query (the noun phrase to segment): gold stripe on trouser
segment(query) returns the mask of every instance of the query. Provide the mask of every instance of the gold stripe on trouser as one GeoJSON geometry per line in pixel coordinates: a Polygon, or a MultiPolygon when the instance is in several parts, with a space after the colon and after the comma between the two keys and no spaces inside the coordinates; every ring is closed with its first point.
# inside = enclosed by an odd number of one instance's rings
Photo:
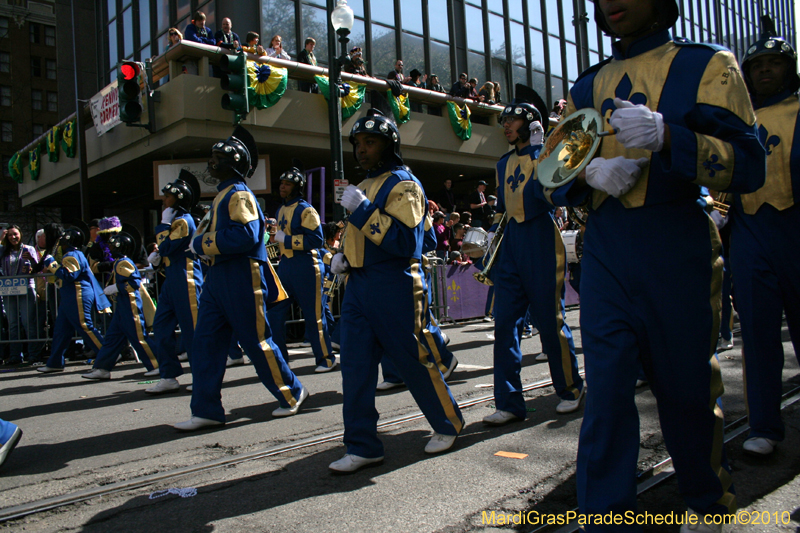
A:
{"type": "MultiPolygon", "coordinates": [[[[444,373],[448,370],[448,367],[444,365],[441,358],[441,354],[435,342],[433,335],[429,330],[425,329],[426,340],[427,339],[435,361],[441,372],[444,373]]],[[[426,297],[425,308],[425,316],[430,318],[432,325],[439,326],[433,315],[428,313],[429,309],[428,301],[426,297]]]]}
{"type": "Polygon", "coordinates": [[[79,317],[79,322],[83,330],[92,340],[95,344],[96,347],[101,347],[102,344],[92,330],[86,324],[82,298],[81,282],[75,282],[77,304],[79,317]]]}
{"type": "Polygon", "coordinates": [[[145,351],[154,369],[158,368],[158,362],[146,340],[139,315],[138,304],[137,306],[135,291],[132,287],[126,285],[126,289],[131,308],[132,314],[134,318],[134,323],[138,341],[145,351]]]}
{"type": "Polygon", "coordinates": [[[196,288],[196,284],[194,278],[194,264],[192,259],[186,257],[186,264],[187,280],[189,303],[192,315],[193,327],[196,327],[198,310],[198,300],[196,288]]]}
{"type": "MultiPolygon", "coordinates": [[[[290,388],[283,381],[281,373],[276,360],[274,352],[266,340],[266,327],[267,321],[265,313],[265,308],[264,295],[261,286],[261,270],[260,263],[253,259],[249,259],[251,271],[252,287],[254,292],[256,312],[256,332],[260,347],[268,364],[271,374],[273,380],[291,407],[295,406],[296,400],[293,396],[290,388]]],[[[258,354],[247,354],[252,358],[258,354]]]]}
{"type": "Polygon", "coordinates": [[[578,398],[579,392],[574,386],[569,343],[563,330],[564,322],[564,315],[562,305],[562,292],[564,288],[565,279],[566,253],[564,243],[560,231],[553,221],[556,266],[555,271],[556,280],[555,303],[557,331],[560,347],[560,357],[562,369],[565,378],[566,390],[572,394],[574,399],[578,398]]]}
{"type": "Polygon", "coordinates": [[[431,335],[425,326],[425,310],[427,299],[423,287],[422,275],[420,271],[420,264],[411,264],[411,270],[413,282],[414,314],[414,325],[415,329],[414,333],[419,352],[418,357],[420,363],[427,369],[438,398],[446,416],[459,434],[462,428],[462,423],[454,408],[448,392],[447,386],[438,367],[427,360],[428,351],[420,341],[420,332],[431,335]]]}
{"type": "Polygon", "coordinates": [[[724,390],[719,363],[715,355],[721,319],[723,268],[723,259],[721,255],[721,243],[715,223],[709,218],[708,223],[712,248],[711,268],[712,272],[710,290],[710,307],[712,311],[712,325],[709,337],[709,348],[711,372],[709,407],[716,417],[714,429],[712,452],[710,459],[712,468],[720,480],[723,494],[717,503],[725,506],[732,514],[737,508],[736,496],[729,491],[732,484],[732,478],[729,472],[722,467],[722,458],[724,443],[724,419],[723,412],[717,401],[723,394],[724,390]]]}
{"type": "Polygon", "coordinates": [[[323,290],[321,272],[319,262],[316,258],[313,258],[313,262],[315,274],[315,312],[317,332],[322,352],[327,364],[330,362],[328,359],[329,354],[325,340],[322,317],[322,294],[323,290]]]}

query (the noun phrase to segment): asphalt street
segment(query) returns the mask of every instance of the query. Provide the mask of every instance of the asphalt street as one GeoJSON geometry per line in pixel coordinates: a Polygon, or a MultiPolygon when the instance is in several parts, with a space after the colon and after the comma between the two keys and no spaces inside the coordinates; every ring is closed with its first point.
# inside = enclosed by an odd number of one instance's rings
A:
{"type": "MultiPolygon", "coordinates": [[[[460,363],[449,383],[458,402],[489,398],[462,410],[467,425],[451,453],[430,457],[422,451],[432,430],[424,419],[415,418],[382,429],[386,463],[349,476],[331,476],[326,465],[345,454],[340,438],[324,439],[342,431],[340,372],[317,374],[310,348],[291,348],[289,363],[312,394],[297,416],[273,420],[270,413],[278,404],[261,385],[251,365],[229,368],[222,393],[228,421],[223,428],[190,433],[177,432],[171,425],[188,418],[190,394],[184,391],[153,398],[143,392],[149,385],[142,366],[134,362],[118,365],[109,381],[93,382],[79,378],[88,368],[85,363],[70,363],[64,373],[40,375],[32,368],[5,369],[0,375],[0,417],[20,425],[25,435],[0,474],[0,510],[100,487],[117,487],[120,482],[195,466],[194,472],[131,490],[124,490],[4,522],[0,526],[7,531],[198,531],[294,531],[301,532],[537,530],[533,525],[486,524],[488,517],[524,512],[564,513],[575,507],[575,461],[582,411],[567,415],[556,415],[557,399],[549,386],[526,393],[529,419],[497,429],[484,426],[480,419],[491,413],[493,324],[477,321],[444,327],[460,363]],[[203,465],[285,447],[319,436],[322,443],[211,468],[203,465]],[[519,458],[498,456],[498,451],[519,454],[519,458]]],[[[727,445],[740,507],[784,519],[785,525],[729,526],[724,531],[800,531],[800,403],[786,408],[787,438],[768,459],[748,456],[741,451],[742,435],[727,445]]],[[[654,396],[646,387],[636,390],[641,419],[640,470],[645,470],[668,456],[660,433],[654,396]]],[[[745,415],[740,337],[735,348],[719,354],[725,387],[724,408],[727,423],[745,415]]],[[[661,513],[686,511],[674,478],[640,497],[640,512],[661,513]]],[[[408,390],[396,389],[376,396],[382,422],[419,412],[408,390]]],[[[549,380],[548,364],[533,360],[542,349],[538,337],[523,340],[523,384],[549,380]]],[[[784,391],[800,385],[798,364],[784,323],[784,391]]],[[[582,365],[578,309],[567,312],[582,365]]],[[[678,531],[676,526],[654,526],[644,531],[678,531]]],[[[182,386],[192,382],[189,373],[180,378],[182,386]]]]}

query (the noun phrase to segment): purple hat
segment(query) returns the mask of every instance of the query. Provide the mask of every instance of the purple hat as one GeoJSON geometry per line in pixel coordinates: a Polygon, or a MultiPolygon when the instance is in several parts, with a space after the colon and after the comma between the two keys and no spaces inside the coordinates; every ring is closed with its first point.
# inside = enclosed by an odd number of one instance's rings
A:
{"type": "Polygon", "coordinates": [[[118,217],[114,216],[111,217],[107,217],[100,220],[98,233],[102,234],[109,233],[119,233],[122,229],[122,225],[118,217]]]}

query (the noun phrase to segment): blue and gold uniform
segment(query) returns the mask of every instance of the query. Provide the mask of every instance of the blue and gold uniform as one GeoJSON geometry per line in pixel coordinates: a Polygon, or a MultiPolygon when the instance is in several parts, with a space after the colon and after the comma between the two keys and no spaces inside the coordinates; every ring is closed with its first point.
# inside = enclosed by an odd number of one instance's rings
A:
{"type": "Polygon", "coordinates": [[[377,435],[378,412],[375,408],[375,393],[379,363],[383,355],[390,360],[420,406],[427,419],[438,434],[457,435],[463,427],[463,418],[437,365],[423,341],[427,334],[427,298],[422,262],[422,254],[427,204],[422,186],[405,167],[391,163],[378,170],[370,171],[359,187],[367,197],[350,217],[345,236],[344,254],[351,267],[341,313],[343,408],[347,453],[368,459],[383,457],[383,446],[377,435]]]}
{"type": "Polygon", "coordinates": [[[264,241],[265,227],[264,217],[253,193],[240,178],[236,177],[222,182],[218,187],[219,192],[211,207],[212,216],[208,232],[195,238],[191,247],[209,258],[210,265],[205,278],[199,304],[199,310],[192,348],[193,388],[191,406],[193,416],[220,422],[226,421],[221,401],[221,386],[226,367],[228,349],[233,334],[251,360],[264,386],[276,397],[282,408],[295,407],[304,387],[288,366],[280,350],[272,340],[272,332],[267,317],[267,304],[286,299],[286,294],[268,260],[264,241]]]}
{"type": "Polygon", "coordinates": [[[566,266],[566,253],[560,232],[553,219],[554,207],[537,195],[536,160],[542,145],[528,146],[516,148],[502,157],[496,167],[497,191],[498,198],[496,220],[491,229],[496,231],[497,225],[504,212],[507,220],[499,255],[493,268],[495,333],[494,354],[494,380],[496,409],[512,413],[521,420],[527,417],[520,376],[522,355],[520,341],[529,307],[532,321],[540,331],[543,352],[547,354],[550,371],[556,393],[562,400],[573,401],[579,399],[584,383],[579,374],[571,330],[567,324],[564,306],[566,266]]]}
{"type": "Polygon", "coordinates": [[[753,193],[737,195],[731,215],[731,259],[736,301],[742,332],[746,392],[751,438],[760,437],[776,441],[784,440],[784,427],[780,413],[784,353],[781,336],[782,311],[784,311],[797,357],[800,357],[800,243],[800,126],[798,94],[787,90],[765,101],[756,111],[761,139],[767,149],[767,179],[763,187],[753,193]]]}
{"type": "Polygon", "coordinates": [[[171,224],[160,223],[155,229],[158,252],[165,266],[165,279],[160,292],[153,325],[154,340],[153,344],[159,363],[160,375],[161,379],[176,378],[184,373],[176,352],[175,327],[180,324],[182,342],[191,360],[193,338],[198,316],[198,303],[203,283],[201,263],[188,248],[196,227],[193,217],[184,211],[177,215],[171,224]]]}
{"type": "Polygon", "coordinates": [[[681,493],[691,509],[701,514],[723,514],[735,510],[736,502],[722,442],[723,415],[719,399],[723,391],[718,361],[715,356],[720,317],[722,270],[719,236],[714,223],[697,201],[700,184],[718,191],[753,191],[764,181],[764,152],[756,134],[755,119],[736,60],[730,52],[719,47],[671,40],[667,30],[657,31],[631,42],[623,55],[618,42],[613,47],[613,58],[584,72],[570,91],[567,114],[583,108],[595,108],[607,119],[614,110],[615,96],[661,113],[671,135],[671,150],[658,152],[626,148],[613,136],[604,138],[598,155],[608,159],[618,156],[650,159],[636,185],[617,199],[577,181],[544,193],[556,205],[579,205],[593,190],[583,249],[581,289],[581,327],[587,382],[591,384],[580,435],[577,471],[579,505],[582,513],[623,512],[636,509],[635,477],[639,446],[638,414],[634,399],[639,360],[657,400],[662,431],[677,472],[681,493]]]}
{"type": "MultiPolygon", "coordinates": [[[[115,261],[113,266],[111,283],[116,285],[118,289],[114,314],[105,335],[103,345],[96,358],[93,367],[109,371],[113,369],[117,361],[117,357],[128,341],[138,355],[140,360],[148,371],[158,367],[158,362],[147,340],[147,334],[141,289],[141,275],[133,261],[126,256],[115,261]]],[[[149,294],[144,297],[149,299],[149,294]]]]}
{"type": "Polygon", "coordinates": [[[305,323],[306,337],[311,345],[318,367],[331,368],[335,363],[335,357],[332,352],[329,331],[330,326],[323,309],[323,296],[325,276],[325,267],[317,250],[323,248],[324,238],[318,213],[309,203],[297,196],[286,200],[277,215],[278,226],[286,235],[283,241],[279,243],[281,258],[277,270],[279,278],[289,297],[269,310],[269,320],[273,327],[273,340],[283,353],[287,354],[284,323],[293,298],[296,299],[301,307],[305,323]]]}
{"type": "Polygon", "coordinates": [[[88,261],[81,251],[71,247],[64,255],[60,266],[52,257],[46,268],[61,281],[60,293],[60,303],[54,327],[51,354],[46,364],[46,368],[64,368],[64,355],[76,329],[83,339],[85,346],[90,347],[99,352],[105,340],[93,324],[92,315],[94,308],[100,313],[110,313],[111,306],[103,291],[91,270],[88,261]]]}

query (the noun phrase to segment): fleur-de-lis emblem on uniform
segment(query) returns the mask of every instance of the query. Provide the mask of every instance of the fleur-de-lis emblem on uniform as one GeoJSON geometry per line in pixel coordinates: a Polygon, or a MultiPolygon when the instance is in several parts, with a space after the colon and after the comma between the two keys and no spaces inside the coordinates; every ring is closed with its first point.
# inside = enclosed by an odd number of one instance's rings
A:
{"type": "Polygon", "coordinates": [[[301,242],[300,239],[295,239],[294,241],[294,245],[295,247],[299,247],[301,246],[301,242]]]}
{"type": "MultiPolygon", "coordinates": [[[[632,83],[628,75],[626,73],[615,90],[615,96],[623,100],[627,100],[636,105],[647,105],[647,97],[642,93],[631,94],[632,88],[632,83]]],[[[603,103],[601,109],[601,113],[604,118],[606,115],[606,111],[609,110],[613,113],[616,109],[612,98],[608,98],[603,103]]]]}
{"type": "Polygon", "coordinates": [[[205,245],[210,247],[213,243],[213,239],[212,241],[209,236],[204,242],[205,245]]]}
{"type": "Polygon", "coordinates": [[[718,163],[719,157],[714,153],[707,161],[703,162],[703,167],[709,172],[709,177],[714,177],[718,171],[726,170],[726,167],[718,163]]]}
{"type": "Polygon", "coordinates": [[[772,148],[777,147],[781,142],[780,138],[776,135],[770,136],[768,131],[763,125],[759,125],[759,137],[764,144],[766,151],[767,155],[772,155],[772,148]]]}
{"type": "Polygon", "coordinates": [[[281,231],[285,231],[286,225],[287,225],[287,221],[285,215],[282,215],[279,224],[281,231]]]}
{"type": "Polygon", "coordinates": [[[370,224],[371,235],[375,235],[377,233],[381,233],[379,225],[379,223],[374,223],[376,224],[370,224]]]}
{"type": "Polygon", "coordinates": [[[513,175],[507,178],[507,183],[510,184],[511,190],[513,192],[515,192],[519,185],[525,178],[521,171],[521,167],[518,166],[515,170],[513,175]]]}

